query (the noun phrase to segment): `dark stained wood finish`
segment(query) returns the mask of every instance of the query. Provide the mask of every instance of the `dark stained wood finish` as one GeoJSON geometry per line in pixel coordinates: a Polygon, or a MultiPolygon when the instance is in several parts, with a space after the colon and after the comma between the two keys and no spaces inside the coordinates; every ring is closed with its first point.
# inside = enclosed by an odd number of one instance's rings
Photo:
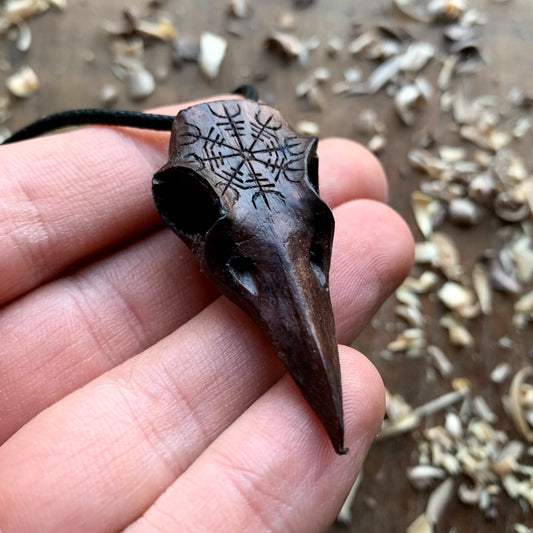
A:
{"type": "MultiPolygon", "coordinates": [[[[262,97],[275,104],[290,122],[305,118],[320,122],[322,136],[343,136],[356,139],[361,138],[356,126],[358,114],[368,107],[375,109],[389,129],[389,145],[380,157],[390,180],[390,204],[407,219],[419,241],[410,208],[410,193],[421,178],[406,163],[406,152],[425,131],[434,131],[443,142],[458,142],[449,130],[451,123],[447,116],[435,113],[435,104],[409,129],[399,122],[389,98],[383,94],[360,97],[328,96],[327,109],[321,113],[310,111],[294,97],[294,86],[306,76],[309,70],[296,64],[286,64],[264,52],[261,39],[272,29],[280,13],[290,5],[289,1],[254,2],[253,18],[237,23],[242,31],[241,39],[226,34],[226,1],[184,0],[165,3],[182,35],[196,36],[205,29],[228,36],[229,48],[219,78],[211,83],[205,81],[194,65],[186,65],[179,71],[170,70],[169,78],[144,102],[130,102],[123,91],[116,108],[144,109],[228,91],[244,82],[256,83],[262,97]],[[265,81],[254,82],[252,76],[258,69],[270,73],[265,81]]],[[[97,106],[99,88],[108,81],[120,86],[111,73],[108,40],[101,27],[104,20],[118,18],[118,4],[104,0],[71,1],[66,13],[50,13],[30,21],[34,44],[25,58],[4,41],[0,42],[0,59],[33,66],[41,78],[42,90],[26,102],[14,102],[14,115],[7,125],[14,130],[41,116],[68,108],[97,106]]],[[[364,477],[354,507],[354,524],[348,529],[335,526],[334,531],[369,532],[401,532],[422,512],[427,502],[427,493],[416,493],[406,480],[405,469],[415,461],[416,438],[408,435],[375,444],[364,467],[364,477]]],[[[456,375],[470,378],[475,392],[483,395],[500,418],[498,425],[516,437],[515,431],[501,407],[501,395],[507,391],[508,384],[497,386],[488,379],[489,372],[499,361],[509,361],[515,371],[530,362],[533,339],[531,327],[520,334],[508,331],[513,299],[497,294],[494,314],[471,322],[476,341],[474,353],[452,349],[437,321],[443,310],[432,302],[424,312],[437,318],[430,328],[430,342],[443,346],[456,367],[456,375]],[[514,351],[507,351],[498,346],[498,338],[510,333],[515,341],[514,351]]],[[[504,100],[510,88],[516,86],[533,89],[531,53],[533,46],[532,6],[530,0],[515,0],[505,4],[481,0],[470,2],[489,13],[488,24],[482,30],[484,49],[491,64],[483,72],[464,81],[467,94],[491,93],[504,100]]],[[[402,18],[390,6],[389,0],[365,1],[323,0],[297,14],[298,35],[302,37],[317,35],[323,40],[335,33],[348,40],[350,19],[369,25],[390,20],[403,23],[414,36],[441,43],[440,31],[402,18]]],[[[427,385],[425,360],[407,360],[402,355],[388,363],[378,355],[395,333],[385,326],[391,321],[393,302],[388,302],[375,320],[354,344],[378,365],[389,391],[402,394],[412,405],[418,405],[450,389],[441,379],[427,385]]],[[[453,500],[438,531],[476,532],[511,531],[512,523],[528,521],[518,504],[502,497],[498,516],[490,523],[478,511],[453,500]]],[[[487,220],[471,231],[448,228],[459,244],[466,269],[470,269],[480,251],[494,243],[496,226],[487,220]]],[[[351,59],[345,51],[336,59],[328,59],[322,47],[310,56],[309,67],[323,65],[331,67],[333,80],[341,79],[342,71],[349,66],[359,64],[367,74],[370,64],[351,59]]],[[[148,65],[171,64],[169,47],[154,45],[147,50],[148,65]]],[[[519,148],[532,170],[530,137],[519,148]]],[[[433,62],[426,73],[434,78],[439,67],[433,62]]],[[[1,82],[8,72],[0,72],[1,82]]]]}
{"type": "Polygon", "coordinates": [[[300,135],[290,127],[277,109],[249,100],[223,100],[194,106],[180,112],[173,123],[169,162],[155,174],[153,181],[154,200],[163,219],[194,253],[207,277],[219,291],[245,311],[260,327],[272,343],[279,357],[326,429],[337,454],[344,454],[344,427],[339,359],[334,319],[329,293],[329,274],[334,226],[332,211],[318,195],[318,161],[316,153],[317,139],[300,135]]]}

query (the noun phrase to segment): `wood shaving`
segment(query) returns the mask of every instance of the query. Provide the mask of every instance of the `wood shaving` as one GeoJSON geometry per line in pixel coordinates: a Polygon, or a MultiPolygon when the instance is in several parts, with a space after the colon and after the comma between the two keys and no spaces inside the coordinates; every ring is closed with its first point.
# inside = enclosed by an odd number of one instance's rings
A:
{"type": "Polygon", "coordinates": [[[351,508],[357,494],[358,489],[362,480],[362,472],[357,478],[348,495],[342,507],[337,516],[337,522],[344,525],[348,525],[352,523],[352,513],[351,508]]]}
{"type": "Polygon", "coordinates": [[[439,279],[438,275],[431,271],[425,271],[417,278],[410,276],[407,277],[401,285],[419,294],[423,294],[427,293],[436,287],[438,283],[439,279]]]}
{"type": "Polygon", "coordinates": [[[453,495],[454,489],[454,483],[453,479],[449,478],[444,481],[433,491],[429,497],[425,513],[429,523],[434,526],[438,524],[445,510],[453,495]]]}
{"type": "Polygon", "coordinates": [[[242,19],[248,17],[250,14],[250,6],[247,0],[231,0],[229,4],[229,11],[234,17],[242,19]]]}
{"type": "MultiPolygon", "coordinates": [[[[510,396],[510,407],[513,420],[517,428],[526,441],[533,444],[533,429],[527,420],[525,414],[526,404],[526,396],[525,392],[526,388],[526,380],[532,376],[533,376],[533,367],[528,366],[523,368],[518,372],[514,376],[511,384],[509,396],[510,396]]],[[[529,405],[529,409],[533,408],[529,405]]]]}
{"type": "Polygon", "coordinates": [[[140,100],[148,97],[155,89],[156,85],[154,77],[148,70],[142,67],[129,70],[128,83],[128,90],[130,97],[134,100],[140,100]]]}
{"type": "Polygon", "coordinates": [[[15,96],[22,98],[27,98],[35,93],[40,88],[40,82],[38,76],[32,68],[28,66],[23,66],[18,70],[7,78],[6,83],[7,89],[15,96]]]}
{"type": "Polygon", "coordinates": [[[472,318],[478,315],[479,309],[474,292],[469,288],[454,282],[448,281],[438,290],[438,296],[441,301],[447,308],[452,310],[458,314],[461,318],[472,318]]]}
{"type": "Polygon", "coordinates": [[[431,236],[430,241],[435,245],[437,254],[436,265],[448,279],[453,281],[460,280],[463,275],[463,267],[460,258],[459,250],[450,236],[442,232],[436,232],[431,236]]]}
{"type": "Polygon", "coordinates": [[[226,53],[227,45],[227,40],[220,36],[209,32],[203,32],[200,38],[199,65],[202,72],[206,77],[207,79],[212,80],[218,76],[224,58],[226,53]]]}
{"type": "Polygon", "coordinates": [[[31,45],[32,39],[32,35],[30,27],[24,20],[20,20],[16,25],[18,29],[18,35],[16,39],[16,46],[19,51],[23,52],[27,52],[31,45]]]}
{"type": "Polygon", "coordinates": [[[433,533],[433,527],[425,513],[424,513],[417,517],[417,518],[413,523],[409,525],[407,529],[407,533],[433,533]]]}
{"type": "Polygon", "coordinates": [[[492,371],[490,375],[491,380],[495,383],[503,383],[510,375],[512,371],[512,366],[508,363],[504,362],[497,365],[492,371]]]}
{"type": "Polygon", "coordinates": [[[473,201],[468,198],[455,198],[450,201],[448,208],[448,215],[450,220],[456,224],[466,226],[474,225],[480,222],[481,218],[481,212],[478,206],[473,201]]]}
{"type": "Polygon", "coordinates": [[[482,313],[489,316],[492,312],[492,288],[487,270],[484,264],[479,262],[474,265],[472,276],[472,282],[480,307],[482,313]]]}
{"type": "Polygon", "coordinates": [[[41,14],[50,8],[51,3],[46,0],[6,0],[3,5],[0,14],[0,32],[5,31],[13,25],[37,15],[41,14]]]}
{"type": "Polygon", "coordinates": [[[411,196],[411,203],[416,222],[423,236],[427,239],[432,235],[437,217],[443,206],[440,201],[430,196],[419,191],[414,191],[411,196]]]}
{"type": "Polygon", "coordinates": [[[110,84],[106,84],[100,89],[100,93],[99,95],[100,101],[104,107],[111,107],[115,103],[118,98],[119,93],[117,89],[114,85],[110,84]]]}
{"type": "Polygon", "coordinates": [[[187,37],[180,37],[174,40],[172,46],[172,57],[174,66],[181,68],[184,63],[194,63],[198,62],[200,54],[200,44],[187,37]]]}
{"type": "Polygon", "coordinates": [[[274,52],[284,59],[289,60],[296,59],[300,57],[304,50],[304,46],[301,40],[291,34],[285,32],[277,31],[266,38],[265,45],[268,49],[274,52]]]}
{"type": "Polygon", "coordinates": [[[424,465],[420,464],[409,468],[407,471],[407,478],[417,490],[423,490],[428,488],[433,485],[437,481],[446,477],[446,472],[441,468],[429,465],[424,465]]]}
{"type": "Polygon", "coordinates": [[[449,378],[453,375],[454,371],[454,366],[448,358],[444,353],[438,346],[431,345],[427,347],[427,352],[431,362],[435,366],[439,373],[443,378],[449,378]]]}
{"type": "Polygon", "coordinates": [[[449,339],[452,345],[462,348],[468,347],[472,347],[474,343],[474,338],[468,330],[465,325],[452,315],[449,314],[442,317],[439,322],[444,327],[448,329],[449,339]]]}
{"type": "Polygon", "coordinates": [[[319,136],[320,130],[319,126],[316,122],[305,120],[301,120],[296,123],[296,130],[303,135],[315,136],[315,137],[319,136]]]}

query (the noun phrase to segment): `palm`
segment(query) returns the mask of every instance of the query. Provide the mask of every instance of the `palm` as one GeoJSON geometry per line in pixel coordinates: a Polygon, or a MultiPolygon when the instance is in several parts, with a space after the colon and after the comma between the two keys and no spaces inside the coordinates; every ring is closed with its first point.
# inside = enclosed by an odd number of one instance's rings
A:
{"type": "MultiPolygon", "coordinates": [[[[379,426],[384,396],[378,375],[365,358],[347,347],[341,349],[349,456],[337,458],[326,435],[257,327],[238,309],[217,294],[200,273],[194,258],[170,231],[161,227],[150,196],[150,176],[166,159],[168,135],[94,128],[2,148],[0,188],[0,399],[0,531],[112,531],[129,526],[140,531],[324,530],[333,519],[379,426]]],[[[399,218],[382,203],[386,189],[382,172],[368,153],[349,141],[325,140],[319,148],[322,196],[334,210],[337,228],[332,260],[331,291],[340,342],[349,343],[409,268],[413,249],[409,234],[399,218]]]]}

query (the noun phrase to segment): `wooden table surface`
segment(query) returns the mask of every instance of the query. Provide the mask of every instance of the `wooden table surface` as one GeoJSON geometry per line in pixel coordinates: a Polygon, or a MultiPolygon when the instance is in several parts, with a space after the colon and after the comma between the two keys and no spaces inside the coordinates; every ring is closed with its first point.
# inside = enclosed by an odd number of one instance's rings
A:
{"type": "MultiPolygon", "coordinates": [[[[327,65],[332,71],[332,80],[341,79],[343,70],[359,64],[367,75],[369,63],[351,58],[345,50],[335,59],[327,57],[323,45],[309,56],[309,65],[286,64],[264,50],[263,39],[272,30],[281,12],[291,7],[289,1],[254,2],[254,15],[238,24],[242,35],[238,38],[227,33],[227,1],[189,0],[163,2],[160,12],[168,13],[181,34],[196,38],[201,31],[208,30],[226,36],[230,43],[219,78],[211,82],[205,81],[195,65],[187,65],[179,71],[170,67],[167,80],[159,82],[154,94],[142,101],[132,102],[110,68],[109,40],[102,28],[106,20],[120,20],[120,3],[103,0],[71,0],[63,12],[53,9],[28,21],[34,42],[26,55],[20,52],[4,37],[0,42],[0,97],[10,68],[25,64],[32,65],[41,80],[41,89],[28,100],[11,99],[12,116],[6,124],[13,131],[38,117],[64,109],[100,106],[99,91],[105,83],[113,83],[121,92],[116,108],[145,109],[228,91],[245,82],[254,82],[263,97],[274,103],[292,124],[304,118],[319,123],[321,136],[342,136],[358,140],[357,117],[366,108],[375,109],[388,128],[388,146],[379,156],[390,180],[390,204],[408,220],[417,240],[421,240],[410,209],[410,194],[418,185],[420,177],[407,163],[406,154],[423,132],[432,131],[444,142],[448,137],[449,119],[437,113],[438,106],[433,102],[411,128],[404,127],[395,113],[391,99],[381,91],[377,95],[352,97],[332,94],[330,87],[326,87],[327,104],[324,112],[310,111],[295,97],[294,88],[314,67],[327,65]],[[253,75],[259,67],[269,74],[264,81],[253,81],[253,75]]],[[[353,507],[354,523],[348,527],[333,526],[335,531],[369,532],[402,532],[425,508],[429,492],[416,492],[406,479],[406,468],[414,463],[415,439],[409,434],[375,444],[365,465],[362,483],[353,507]]],[[[431,342],[443,347],[455,366],[455,375],[470,378],[474,392],[484,396],[501,419],[501,427],[516,438],[516,432],[501,408],[502,387],[490,382],[488,375],[499,361],[509,361],[515,371],[531,362],[533,343],[532,325],[520,332],[509,330],[513,298],[498,294],[493,315],[476,318],[472,323],[475,345],[473,350],[452,349],[438,320],[430,328],[431,342]],[[500,348],[497,340],[508,334],[514,341],[514,350],[500,348]]],[[[470,95],[491,93],[504,102],[510,88],[516,86],[533,90],[533,7],[530,0],[518,0],[502,3],[486,0],[469,2],[488,14],[487,24],[481,29],[483,46],[489,65],[475,76],[465,77],[465,88],[470,95]]],[[[319,0],[309,8],[298,11],[296,35],[305,38],[317,35],[323,44],[334,33],[348,40],[351,20],[368,26],[388,22],[402,23],[416,38],[442,44],[441,29],[411,21],[399,15],[388,0],[319,0]]],[[[378,317],[355,342],[355,346],[369,356],[378,367],[389,391],[403,395],[411,405],[418,405],[450,389],[449,384],[438,378],[433,384],[426,384],[427,362],[398,356],[389,362],[378,355],[396,333],[385,325],[392,321],[393,300],[383,307],[378,317]]],[[[437,531],[477,532],[484,531],[510,531],[514,522],[533,523],[518,503],[503,499],[497,517],[488,522],[476,508],[468,507],[453,499],[437,531]]],[[[495,224],[487,223],[470,230],[445,227],[459,244],[465,268],[470,271],[480,252],[490,246],[495,237],[495,224]]],[[[147,48],[148,66],[170,66],[170,48],[163,44],[155,44],[147,48]]],[[[528,145],[520,145],[531,175],[533,166],[530,136],[528,145]]],[[[434,79],[438,71],[437,64],[428,66],[426,74],[434,79]]],[[[144,2],[127,2],[141,7],[144,2]]]]}

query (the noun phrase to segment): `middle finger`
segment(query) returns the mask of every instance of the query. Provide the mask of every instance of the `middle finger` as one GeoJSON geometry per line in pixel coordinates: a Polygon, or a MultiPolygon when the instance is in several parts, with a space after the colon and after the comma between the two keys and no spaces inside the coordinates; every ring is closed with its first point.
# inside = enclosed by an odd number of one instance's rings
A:
{"type": "MultiPolygon", "coordinates": [[[[29,531],[44,523],[53,532],[66,531],[64,517],[69,517],[67,529],[108,531],[121,528],[134,519],[189,466],[209,443],[282,375],[282,369],[264,337],[245,315],[224,298],[220,298],[170,336],[148,350],[66,398],[28,424],[0,449],[0,468],[6,476],[0,482],[0,497],[7,526],[15,519],[29,531]],[[23,510],[32,507],[31,516],[23,510]]],[[[339,236],[335,251],[331,289],[341,339],[362,327],[379,304],[408,271],[413,250],[409,232],[390,209],[374,202],[355,201],[336,209],[339,236]]]]}

